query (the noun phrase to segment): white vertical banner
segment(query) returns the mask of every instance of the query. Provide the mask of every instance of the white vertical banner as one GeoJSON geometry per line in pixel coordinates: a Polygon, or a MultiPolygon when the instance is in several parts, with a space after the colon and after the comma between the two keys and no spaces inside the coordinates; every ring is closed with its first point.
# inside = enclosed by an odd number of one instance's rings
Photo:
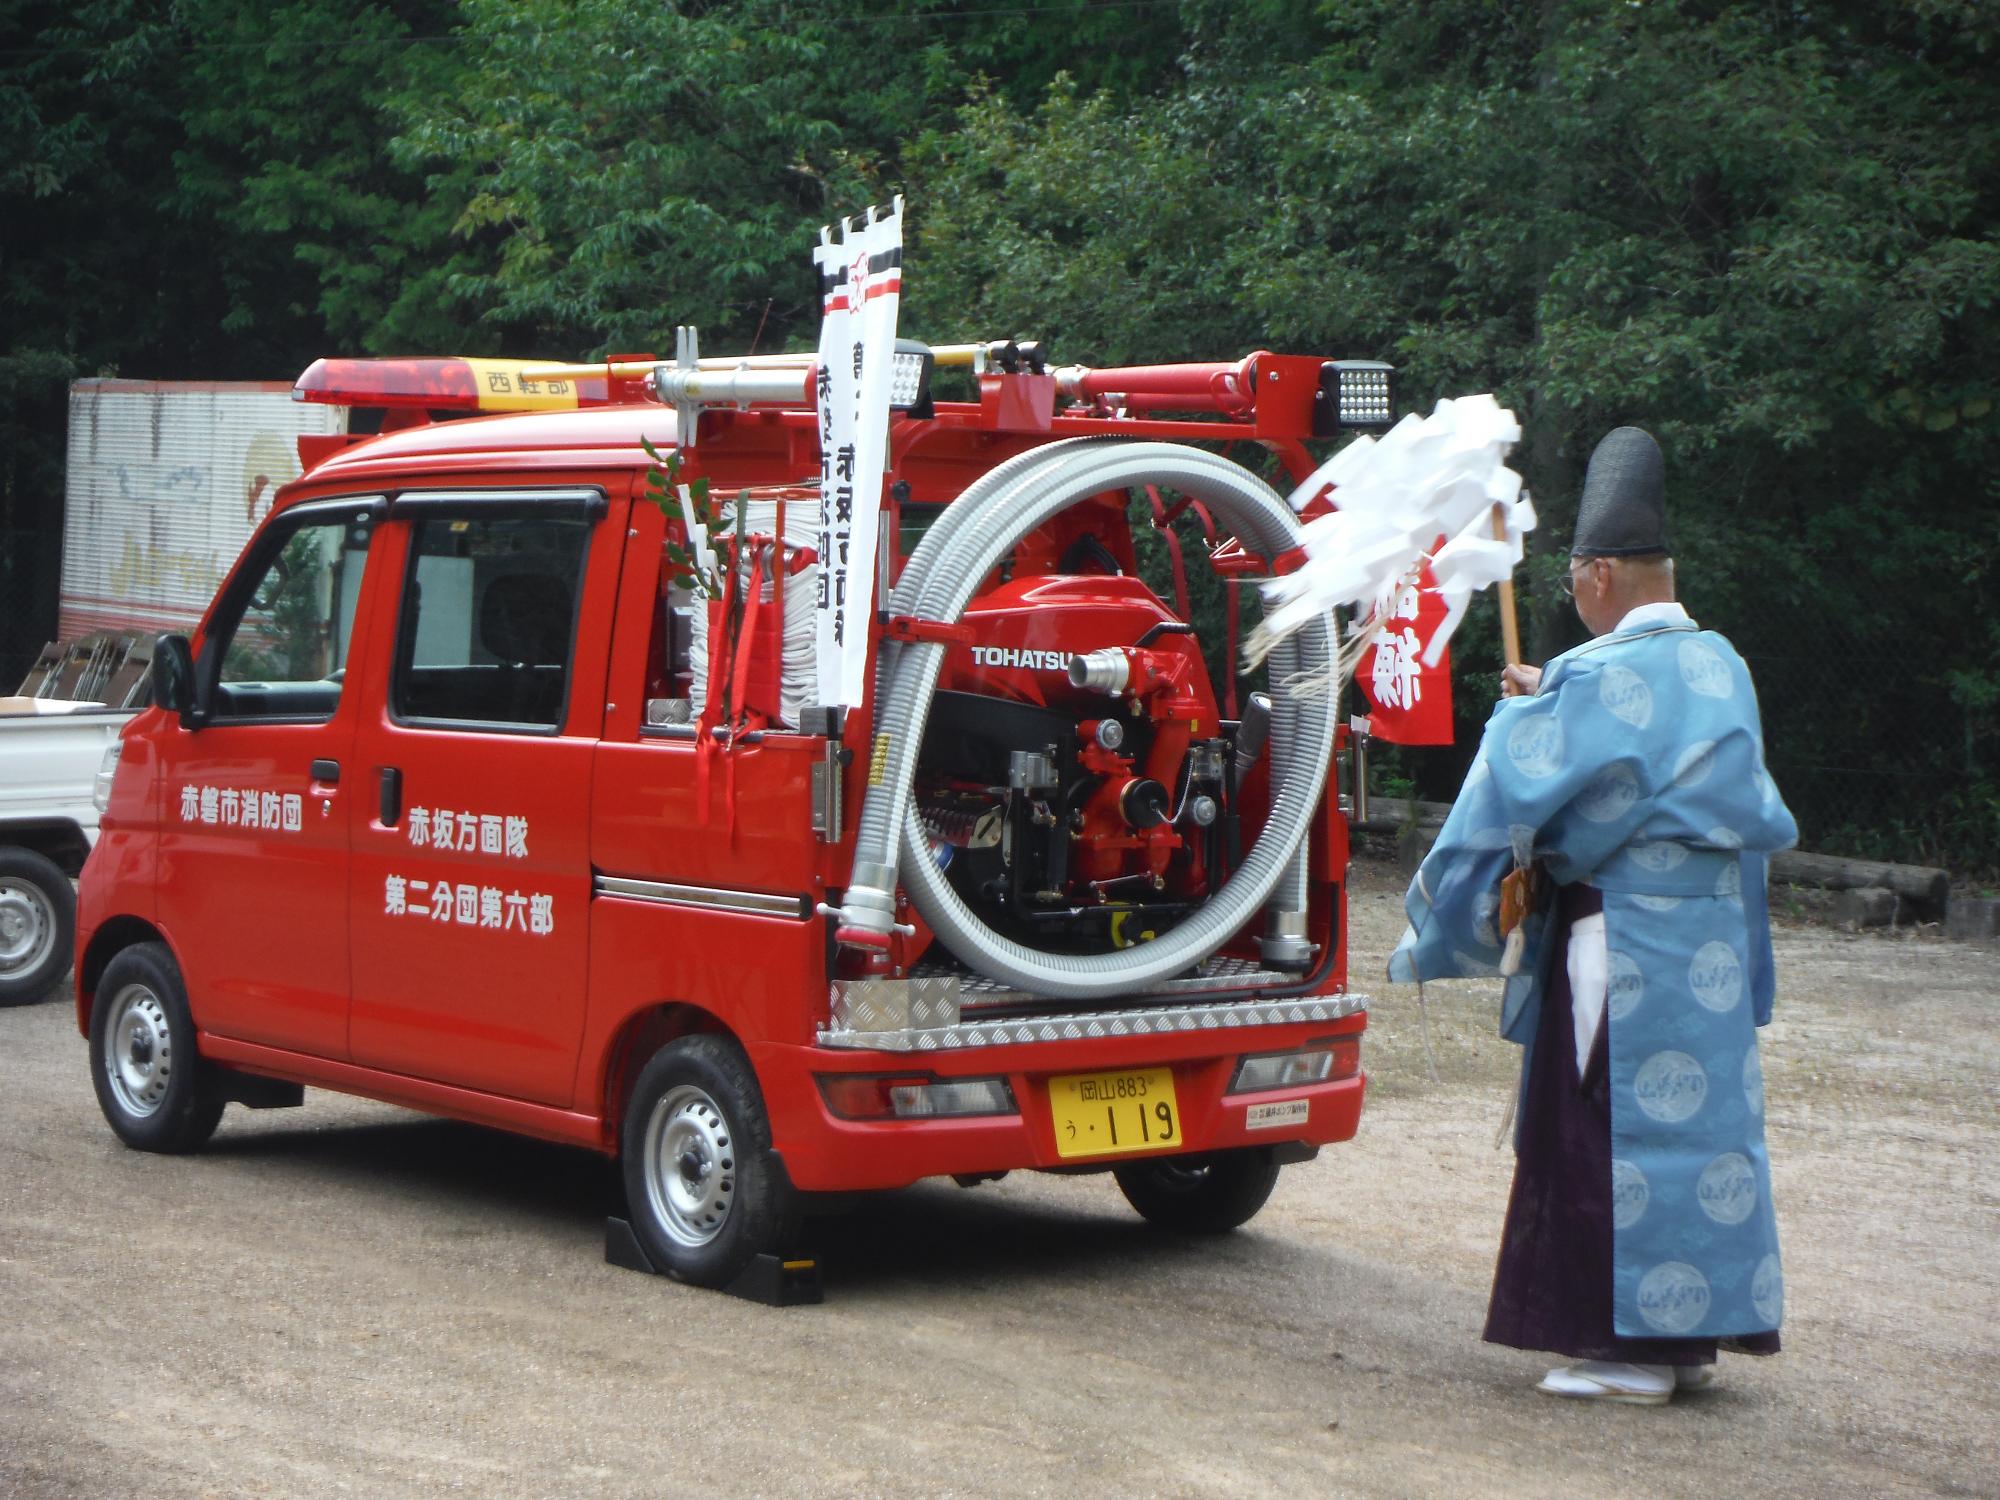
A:
{"type": "Polygon", "coordinates": [[[902,261],[902,201],[899,196],[887,213],[871,209],[862,226],[844,220],[838,239],[826,228],[814,253],[822,290],[823,314],[815,392],[822,457],[819,539],[821,561],[817,624],[819,700],[828,705],[858,706],[866,689],[868,629],[873,607],[902,261]]]}

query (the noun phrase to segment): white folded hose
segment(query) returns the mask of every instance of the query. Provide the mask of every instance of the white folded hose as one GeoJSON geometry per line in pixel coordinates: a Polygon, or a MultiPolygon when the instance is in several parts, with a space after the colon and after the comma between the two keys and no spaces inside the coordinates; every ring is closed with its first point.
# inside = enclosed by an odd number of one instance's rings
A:
{"type": "MultiPolygon", "coordinates": [[[[779,726],[797,728],[803,706],[813,701],[817,686],[815,625],[819,566],[816,562],[784,577],[782,618],[765,626],[780,637],[779,726]]],[[[760,604],[767,611],[775,601],[776,589],[770,573],[777,568],[789,569],[794,558],[818,545],[817,503],[797,499],[788,503],[781,554],[773,559],[760,586],[760,604]]],[[[690,693],[692,717],[698,719],[704,709],[709,673],[710,601],[698,596],[691,614],[690,693]]],[[[745,528],[750,534],[776,535],[776,501],[752,501],[748,505],[745,528]]],[[[736,501],[729,500],[721,508],[721,524],[726,531],[733,531],[736,501]]],[[[750,558],[741,556],[736,563],[739,586],[747,588],[751,570],[750,558]]]]}
{"type": "MultiPolygon", "coordinates": [[[[1334,744],[1337,708],[1330,694],[1302,698],[1292,684],[1323,677],[1337,647],[1330,615],[1321,617],[1279,644],[1272,654],[1272,805],[1265,827],[1238,870],[1195,914],[1153,942],[1111,953],[1084,956],[1044,953],[995,933],[972,912],[934,864],[915,813],[910,789],[945,648],[927,641],[884,648],[878,681],[876,731],[852,877],[841,913],[843,926],[885,935],[893,926],[899,867],[914,904],[948,950],[988,978],[1053,998],[1092,1002],[1147,987],[1185,972],[1222,946],[1275,893],[1267,954],[1297,968],[1306,900],[1306,835],[1324,788],[1334,744]]],[[[1167,486],[1201,500],[1249,546],[1273,558],[1297,547],[1298,520],[1274,490],[1238,464],[1182,445],[1082,439],[1032,450],[981,477],[931,527],[908,563],[889,604],[893,612],[940,623],[956,623],[981,583],[1021,539],[1066,508],[1099,493],[1150,484],[1167,486]]]]}

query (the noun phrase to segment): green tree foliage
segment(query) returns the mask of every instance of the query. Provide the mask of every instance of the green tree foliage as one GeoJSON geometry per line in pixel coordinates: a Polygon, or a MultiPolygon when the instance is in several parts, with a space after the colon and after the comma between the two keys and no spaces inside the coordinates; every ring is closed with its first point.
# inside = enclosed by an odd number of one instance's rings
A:
{"type": "Polygon", "coordinates": [[[720,346],[773,348],[815,335],[817,294],[803,249],[829,218],[886,196],[899,181],[901,149],[928,121],[946,119],[984,69],[1006,73],[1016,90],[1033,90],[1081,46],[1090,79],[1114,99],[1170,78],[1177,32],[1169,25],[1138,46],[1124,45],[1125,16],[1081,0],[1046,7],[1028,27],[1015,14],[956,0],[838,10],[785,0],[638,7],[615,0],[462,0],[464,56],[477,61],[448,88],[406,95],[400,158],[470,181],[455,228],[464,236],[492,235],[491,251],[450,279],[454,292],[482,308],[488,322],[524,329],[567,349],[668,349],[676,323],[695,322],[720,346]]]}
{"type": "Polygon", "coordinates": [[[468,0],[462,7],[470,53],[479,60],[451,89],[408,101],[404,156],[469,174],[470,192],[457,221],[461,234],[497,233],[498,251],[453,279],[454,291],[484,308],[488,320],[525,326],[571,347],[669,348],[675,322],[691,322],[738,341],[753,336],[769,298],[784,328],[809,314],[817,298],[801,248],[833,208],[866,199],[867,187],[846,159],[840,128],[821,107],[830,91],[809,83],[827,64],[824,44],[809,31],[781,25],[786,6],[756,0],[734,7],[633,6],[618,0],[468,0]]]}
{"type": "Polygon", "coordinates": [[[470,247],[450,236],[464,189],[446,174],[429,183],[400,165],[388,148],[396,129],[395,101],[451,90],[472,61],[450,29],[457,13],[448,0],[356,5],[343,0],[179,0],[175,20],[190,40],[181,72],[185,142],[173,155],[176,209],[183,219],[220,230],[231,250],[216,270],[227,296],[218,331],[238,350],[256,349],[280,375],[331,346],[348,351],[385,353],[450,347],[484,353],[493,338],[465,338],[480,308],[455,302],[447,283],[470,247]]]}

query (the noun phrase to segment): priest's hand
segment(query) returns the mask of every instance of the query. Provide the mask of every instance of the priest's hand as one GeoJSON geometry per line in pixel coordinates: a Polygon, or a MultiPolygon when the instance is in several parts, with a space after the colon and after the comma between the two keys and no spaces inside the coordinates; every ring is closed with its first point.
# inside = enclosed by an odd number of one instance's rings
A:
{"type": "Polygon", "coordinates": [[[1525,665],[1509,665],[1504,668],[1501,678],[1501,693],[1503,697],[1532,696],[1538,693],[1542,675],[1542,668],[1525,665]]]}

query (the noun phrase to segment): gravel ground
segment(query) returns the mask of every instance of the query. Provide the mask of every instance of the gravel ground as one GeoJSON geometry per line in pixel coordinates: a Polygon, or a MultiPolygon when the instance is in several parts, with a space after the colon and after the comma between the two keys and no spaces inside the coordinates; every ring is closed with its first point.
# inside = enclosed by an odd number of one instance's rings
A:
{"type": "Polygon", "coordinates": [[[824,1307],[775,1311],[608,1268],[601,1261],[605,1166],[588,1155],[316,1092],[303,1112],[230,1113],[210,1150],[190,1159],[150,1158],[119,1148],[98,1116],[67,1003],[0,1011],[0,1495],[787,1495],[1577,1496],[2000,1495],[2000,1109],[2000,951],[1918,937],[1781,931],[1779,1019],[1765,1035],[1768,1117],[1788,1275],[1786,1354],[1773,1361],[1724,1360],[1719,1386],[1660,1410],[1556,1403],[1530,1389],[1548,1361],[1478,1341],[1511,1160],[1493,1145],[1517,1057],[1494,1033],[1494,985],[1429,986],[1433,1082],[1413,991],[1372,983],[1400,926],[1393,869],[1358,866],[1353,911],[1356,985],[1377,995],[1365,1055],[1374,1083],[1360,1139],[1286,1173],[1268,1209],[1223,1241],[1164,1241],[1137,1222],[1107,1179],[1018,1176],[970,1191],[928,1184],[814,1226],[829,1285],[824,1307]]]}

